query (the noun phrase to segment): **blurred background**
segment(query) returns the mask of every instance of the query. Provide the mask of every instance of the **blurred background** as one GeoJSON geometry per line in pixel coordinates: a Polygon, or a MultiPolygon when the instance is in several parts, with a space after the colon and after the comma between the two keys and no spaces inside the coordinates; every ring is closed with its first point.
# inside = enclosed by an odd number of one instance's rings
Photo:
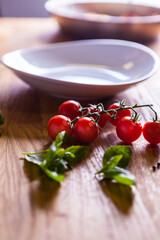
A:
{"type": "Polygon", "coordinates": [[[0,0],[0,11],[1,17],[47,17],[48,15],[48,14],[44,8],[44,2],[45,4],[46,0],[0,0]]]}
{"type": "MultiPolygon", "coordinates": [[[[45,0],[0,0],[0,13],[1,17],[48,17],[49,15],[44,8],[44,3],[47,1],[45,0]]],[[[160,5],[160,0],[124,0],[124,2],[138,2],[136,3],[144,2],[149,4],[151,3],[157,5],[157,4],[160,5]]],[[[62,0],[58,0],[60,1],[62,0]]],[[[119,0],[115,0],[117,1],[119,0]]],[[[98,3],[98,0],[97,1],[98,3]]]]}

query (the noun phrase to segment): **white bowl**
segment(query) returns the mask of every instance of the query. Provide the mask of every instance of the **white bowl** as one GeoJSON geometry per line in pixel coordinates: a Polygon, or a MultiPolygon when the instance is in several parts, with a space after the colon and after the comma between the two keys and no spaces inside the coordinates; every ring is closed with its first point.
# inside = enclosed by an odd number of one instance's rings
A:
{"type": "Polygon", "coordinates": [[[44,91],[51,95],[70,98],[83,99],[103,98],[124,90],[152,76],[157,71],[159,64],[159,59],[153,51],[144,45],[133,42],[121,40],[106,40],[100,39],[98,40],[86,40],[58,43],[49,45],[38,48],[19,50],[8,53],[2,57],[2,63],[13,71],[21,79],[34,87],[44,91]]]}
{"type": "Polygon", "coordinates": [[[160,31],[160,7],[150,3],[148,6],[147,2],[142,4],[138,3],[127,3],[122,0],[117,1],[103,0],[48,0],[45,4],[45,9],[57,20],[61,27],[64,31],[77,37],[84,38],[114,38],[131,40],[142,41],[150,40],[156,38],[160,31]],[[132,16],[123,16],[129,13],[133,13],[132,16]],[[134,13],[138,14],[136,17],[134,13]]]}

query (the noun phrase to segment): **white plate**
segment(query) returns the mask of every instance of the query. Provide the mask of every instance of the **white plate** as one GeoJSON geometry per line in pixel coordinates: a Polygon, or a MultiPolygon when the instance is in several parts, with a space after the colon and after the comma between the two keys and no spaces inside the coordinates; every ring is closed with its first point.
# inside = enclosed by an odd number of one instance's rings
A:
{"type": "Polygon", "coordinates": [[[44,91],[51,95],[70,98],[85,99],[103,98],[124,90],[133,85],[152,76],[157,71],[159,64],[159,58],[152,50],[145,46],[138,43],[120,40],[102,40],[86,40],[66,42],[58,43],[37,48],[19,50],[5,54],[2,58],[2,63],[13,71],[21,79],[34,87],[44,91]]]}
{"type": "Polygon", "coordinates": [[[114,38],[130,40],[143,41],[154,39],[156,37],[157,37],[160,31],[160,5],[157,4],[157,6],[151,1],[147,1],[143,0],[143,2],[139,0],[125,2],[128,0],[60,0],[48,0],[45,4],[45,9],[56,19],[63,30],[67,33],[83,38],[114,38]]]}

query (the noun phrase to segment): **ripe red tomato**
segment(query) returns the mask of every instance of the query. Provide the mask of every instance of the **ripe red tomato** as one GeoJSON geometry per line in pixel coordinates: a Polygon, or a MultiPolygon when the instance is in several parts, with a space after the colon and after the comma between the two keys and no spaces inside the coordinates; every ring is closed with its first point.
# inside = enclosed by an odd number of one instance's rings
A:
{"type": "Polygon", "coordinates": [[[70,100],[63,102],[60,106],[58,112],[61,115],[63,115],[70,118],[72,120],[76,118],[77,116],[81,116],[81,112],[79,112],[80,107],[80,103],[76,101],[72,100],[70,100]]]}
{"type": "Polygon", "coordinates": [[[48,134],[52,140],[55,140],[56,137],[60,132],[65,131],[71,136],[72,136],[73,131],[70,125],[70,119],[65,116],[61,115],[57,115],[53,117],[49,120],[47,127],[48,134]]]}
{"type": "MultiPolygon", "coordinates": [[[[105,112],[104,114],[100,114],[99,120],[98,121],[98,125],[101,127],[99,128],[103,128],[106,124],[108,119],[108,116],[105,112]]],[[[100,112],[100,109],[95,109],[95,108],[91,106],[92,107],[89,107],[91,113],[98,112],[100,112]]],[[[97,117],[97,116],[96,114],[92,116],[95,121],[97,117]]],[[[86,115],[88,112],[86,109],[83,113],[83,115],[86,115]]]]}
{"type": "Polygon", "coordinates": [[[146,122],[143,127],[143,135],[144,137],[149,143],[154,144],[159,144],[160,142],[160,122],[156,121],[151,121],[153,122],[146,122]]]}
{"type": "Polygon", "coordinates": [[[74,130],[75,135],[78,140],[84,143],[89,143],[93,141],[97,138],[99,132],[99,128],[97,127],[93,119],[86,117],[82,117],[84,118],[81,118],[75,123],[74,130]]]}
{"type": "Polygon", "coordinates": [[[122,118],[118,121],[118,122],[116,126],[116,131],[119,138],[123,141],[127,143],[130,143],[138,139],[140,136],[142,132],[142,127],[141,123],[137,122],[133,120],[129,117],[124,117],[122,118]]]}
{"type": "MultiPolygon", "coordinates": [[[[120,119],[121,118],[126,116],[130,116],[131,114],[131,110],[129,109],[123,109],[125,110],[121,110],[117,111],[116,118],[117,119],[114,119],[108,116],[108,119],[111,124],[116,126],[118,122],[120,119]]],[[[115,109],[119,108],[120,107],[119,103],[115,103],[111,105],[108,109],[108,110],[115,109]]],[[[114,112],[113,112],[108,113],[112,116],[114,112]]]]}

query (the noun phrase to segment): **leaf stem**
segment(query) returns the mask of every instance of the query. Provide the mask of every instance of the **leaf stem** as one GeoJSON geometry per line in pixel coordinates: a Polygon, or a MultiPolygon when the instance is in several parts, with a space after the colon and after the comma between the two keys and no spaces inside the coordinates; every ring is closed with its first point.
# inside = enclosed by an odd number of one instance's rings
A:
{"type": "Polygon", "coordinates": [[[44,151],[36,152],[31,153],[33,152],[29,153],[25,152],[21,153],[24,155],[29,155],[27,156],[33,155],[37,155],[42,154],[47,152],[47,150],[42,150],[44,151]]]}

